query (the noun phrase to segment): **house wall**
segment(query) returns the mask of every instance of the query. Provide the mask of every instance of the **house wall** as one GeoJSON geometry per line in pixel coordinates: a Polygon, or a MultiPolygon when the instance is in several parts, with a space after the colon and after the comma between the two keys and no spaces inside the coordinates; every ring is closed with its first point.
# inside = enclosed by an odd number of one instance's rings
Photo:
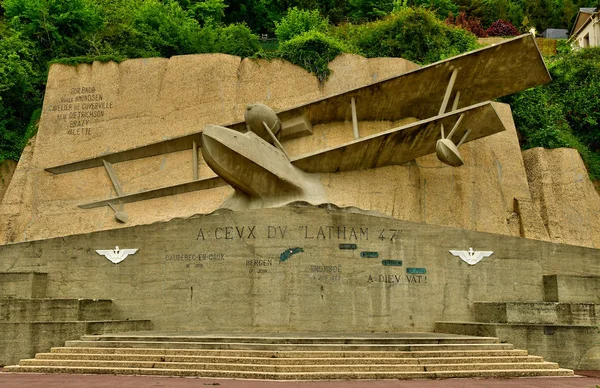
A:
{"type": "Polygon", "coordinates": [[[600,46],[600,20],[598,14],[594,14],[591,21],[579,32],[574,40],[579,46],[583,48],[588,47],[596,47],[600,46]],[[587,44],[585,42],[587,36],[589,40],[587,44]]]}

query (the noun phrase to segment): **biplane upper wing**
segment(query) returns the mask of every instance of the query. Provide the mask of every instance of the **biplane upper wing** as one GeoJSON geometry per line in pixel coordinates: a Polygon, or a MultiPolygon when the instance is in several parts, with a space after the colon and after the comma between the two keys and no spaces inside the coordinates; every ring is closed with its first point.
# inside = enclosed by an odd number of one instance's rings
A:
{"type": "MultiPolygon", "coordinates": [[[[444,100],[457,103],[456,108],[463,108],[549,82],[551,79],[532,34],[526,34],[499,44],[487,47],[423,67],[408,73],[379,81],[372,84],[277,112],[282,123],[302,116],[313,125],[329,122],[350,120],[352,116],[350,100],[354,98],[357,120],[395,120],[408,117],[424,119],[442,114],[448,110],[442,108],[444,100]]],[[[55,175],[88,168],[101,167],[104,161],[115,163],[189,149],[193,140],[200,146],[201,129],[187,135],[157,142],[126,150],[104,154],[97,157],[45,169],[55,175]]],[[[245,131],[245,122],[236,122],[225,126],[240,131],[245,131]]]]}
{"type": "Polygon", "coordinates": [[[435,152],[436,142],[441,136],[440,128],[443,123],[447,135],[451,131],[462,114],[463,118],[451,137],[457,143],[464,135],[467,130],[471,130],[465,142],[474,140],[506,130],[491,102],[485,102],[438,116],[413,123],[359,139],[334,147],[309,154],[296,157],[292,159],[292,164],[306,172],[323,173],[330,173],[373,168],[406,163],[419,157],[435,152]]]}
{"type": "Polygon", "coordinates": [[[375,83],[322,99],[277,113],[282,121],[302,114],[314,125],[328,122],[349,120],[351,116],[350,99],[355,98],[357,120],[396,120],[401,118],[412,117],[423,119],[444,113],[448,110],[439,111],[445,99],[450,98],[450,106],[456,98],[458,91],[457,108],[462,108],[494,99],[552,81],[532,34],[526,34],[499,44],[487,47],[432,64],[404,74],[379,81],[375,83]],[[446,97],[448,89],[453,93],[446,97]],[[450,82],[452,87],[448,88],[450,82]]]}

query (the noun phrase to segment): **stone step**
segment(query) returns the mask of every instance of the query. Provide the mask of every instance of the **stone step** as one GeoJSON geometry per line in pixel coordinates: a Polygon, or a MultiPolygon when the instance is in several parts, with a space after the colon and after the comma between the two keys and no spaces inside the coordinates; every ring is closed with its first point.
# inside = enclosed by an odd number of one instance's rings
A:
{"type": "Polygon", "coordinates": [[[197,335],[190,336],[178,335],[153,335],[141,333],[133,335],[120,334],[116,335],[82,336],[81,341],[125,341],[130,342],[134,341],[155,342],[190,342],[236,344],[248,343],[257,344],[302,344],[311,345],[315,344],[322,345],[326,344],[333,345],[349,345],[353,344],[360,345],[393,345],[416,344],[477,344],[500,343],[499,339],[495,337],[453,336],[435,336],[416,333],[410,336],[394,336],[344,337],[306,336],[233,336],[197,335]]]}
{"type": "Polygon", "coordinates": [[[343,358],[348,357],[352,358],[361,357],[373,358],[380,357],[385,358],[426,357],[459,357],[528,356],[528,351],[519,349],[483,350],[462,350],[458,349],[452,350],[390,351],[288,351],[225,350],[191,349],[145,348],[137,348],[67,347],[55,347],[51,349],[51,353],[109,354],[119,354],[123,355],[132,354],[160,355],[169,356],[198,356],[221,357],[280,358],[343,358]]]}
{"type": "Polygon", "coordinates": [[[147,320],[104,320],[102,321],[70,321],[48,322],[0,322],[0,366],[13,364],[24,358],[32,357],[38,352],[47,352],[51,347],[63,345],[66,339],[79,337],[86,334],[98,334],[137,330],[147,330],[151,328],[151,322],[147,320]]]}
{"type": "Polygon", "coordinates": [[[9,322],[74,321],[109,320],[114,318],[112,300],[78,299],[45,299],[0,299],[0,322],[9,322]]]}
{"type": "Polygon", "coordinates": [[[600,362],[596,345],[600,339],[597,325],[586,326],[534,324],[504,323],[460,322],[435,322],[435,329],[445,333],[450,332],[458,334],[496,336],[512,343],[518,348],[527,349],[533,354],[539,355],[547,359],[558,363],[563,367],[579,370],[598,370],[600,362]]]}
{"type": "Polygon", "coordinates": [[[565,369],[520,369],[504,370],[500,369],[494,370],[485,369],[481,370],[462,370],[426,372],[353,372],[349,371],[339,372],[307,372],[297,373],[233,371],[178,369],[144,368],[117,368],[83,367],[21,366],[11,366],[3,368],[5,372],[36,373],[103,374],[124,375],[150,375],[190,377],[246,379],[279,380],[343,380],[366,379],[372,380],[387,379],[416,379],[427,378],[431,379],[452,378],[484,378],[489,377],[504,378],[527,377],[548,377],[573,376],[573,371],[565,369]]]}
{"type": "Polygon", "coordinates": [[[65,342],[65,347],[114,347],[147,348],[194,349],[222,349],[248,350],[309,351],[313,350],[324,351],[390,351],[455,350],[495,350],[512,349],[512,345],[508,344],[495,343],[481,344],[409,344],[389,345],[367,344],[286,344],[238,343],[187,342],[165,341],[90,341],[77,340],[65,342]]]}
{"type": "Polygon", "coordinates": [[[559,369],[557,364],[548,362],[528,363],[524,364],[516,363],[463,363],[459,365],[453,364],[437,364],[433,365],[425,364],[416,365],[406,364],[364,364],[360,363],[356,364],[336,365],[272,365],[250,364],[212,363],[197,363],[138,361],[120,361],[112,360],[108,361],[92,360],[57,360],[27,359],[19,361],[21,366],[84,367],[109,368],[129,368],[190,369],[202,371],[207,370],[221,370],[241,372],[264,372],[268,373],[277,372],[295,373],[318,372],[422,372],[431,371],[474,370],[547,369],[559,369]]]}
{"type": "Polygon", "coordinates": [[[561,275],[543,275],[544,297],[544,301],[549,302],[574,303],[590,303],[595,304],[600,303],[600,276],[583,276],[561,275]]]}
{"type": "Polygon", "coordinates": [[[0,298],[44,298],[46,295],[47,277],[47,273],[33,272],[0,272],[0,298]]]}
{"type": "Polygon", "coordinates": [[[600,304],[584,303],[565,303],[543,302],[476,302],[474,305],[474,315],[475,321],[485,323],[515,323],[538,324],[571,325],[597,325],[600,321],[600,304]]]}
{"type": "Polygon", "coordinates": [[[44,360],[68,360],[131,361],[195,363],[217,363],[279,365],[285,364],[290,365],[331,365],[354,364],[406,364],[413,365],[424,364],[428,365],[443,364],[488,363],[538,363],[543,361],[543,357],[533,356],[501,356],[445,357],[425,357],[421,358],[413,357],[365,357],[291,358],[253,357],[198,356],[170,355],[126,354],[100,354],[78,353],[38,353],[35,359],[44,360]]]}

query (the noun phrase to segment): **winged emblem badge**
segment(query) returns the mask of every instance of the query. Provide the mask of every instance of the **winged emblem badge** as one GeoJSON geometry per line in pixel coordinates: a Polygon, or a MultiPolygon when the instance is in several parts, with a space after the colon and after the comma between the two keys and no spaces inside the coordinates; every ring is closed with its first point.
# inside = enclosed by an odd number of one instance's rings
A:
{"type": "Polygon", "coordinates": [[[468,251],[464,251],[452,250],[448,251],[454,256],[459,257],[469,265],[474,265],[481,261],[484,258],[491,256],[495,252],[491,251],[474,251],[471,246],[468,251]]]}
{"type": "Polygon", "coordinates": [[[96,250],[97,253],[104,256],[113,263],[117,264],[121,262],[130,255],[135,254],[139,249],[121,249],[117,246],[112,250],[96,250]]]}

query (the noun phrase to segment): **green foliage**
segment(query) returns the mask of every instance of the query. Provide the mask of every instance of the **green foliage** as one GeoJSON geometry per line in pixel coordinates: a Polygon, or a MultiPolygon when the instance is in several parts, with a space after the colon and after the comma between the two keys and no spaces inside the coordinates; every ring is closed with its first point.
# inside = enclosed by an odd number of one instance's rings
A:
{"type": "Polygon", "coordinates": [[[561,40],[557,40],[556,50],[558,55],[566,55],[572,52],[573,50],[571,44],[565,39],[559,39],[561,40]]]}
{"type": "Polygon", "coordinates": [[[552,83],[521,92],[503,99],[512,105],[514,119],[521,136],[523,148],[542,147],[550,148],[565,147],[576,148],[580,153],[593,179],[600,179],[600,107],[598,103],[600,96],[600,48],[591,48],[562,55],[552,61],[549,65],[550,72],[553,79],[552,83]]]}
{"type": "Polygon", "coordinates": [[[458,5],[451,0],[394,0],[394,10],[398,11],[404,8],[409,7],[420,7],[428,9],[434,12],[438,18],[443,19],[447,18],[450,14],[454,15],[458,14],[458,5]]]}
{"type": "Polygon", "coordinates": [[[462,29],[447,25],[435,17],[434,13],[422,8],[406,8],[394,13],[382,20],[356,26],[346,25],[336,31],[337,35],[346,39],[368,57],[401,57],[422,64],[431,63],[477,48],[477,40],[474,35],[462,29]]]}
{"type": "Polygon", "coordinates": [[[226,5],[223,0],[176,0],[180,5],[184,9],[201,25],[216,25],[220,24],[225,15],[226,5]]]}
{"type": "Polygon", "coordinates": [[[232,24],[228,26],[216,29],[216,39],[213,49],[208,52],[217,52],[245,57],[251,57],[262,50],[257,36],[244,24],[232,24]]]}
{"type": "Polygon", "coordinates": [[[552,64],[551,71],[554,81],[551,86],[551,91],[556,97],[560,97],[566,119],[574,132],[595,151],[600,151],[600,105],[597,101],[600,101],[600,48],[590,48],[569,54],[558,60],[552,64]]]}
{"type": "Polygon", "coordinates": [[[126,59],[124,56],[118,55],[100,55],[98,56],[81,56],[64,58],[60,58],[50,61],[50,64],[61,64],[75,66],[81,64],[91,64],[96,61],[105,63],[111,61],[119,63],[126,59]]]}
{"type": "Polygon", "coordinates": [[[133,12],[131,25],[123,29],[128,33],[128,41],[124,55],[131,57],[141,57],[158,56],[169,57],[174,55],[195,53],[199,51],[200,47],[198,36],[199,26],[196,20],[189,17],[179,4],[173,1],[162,2],[158,0],[144,0],[133,12]]]}
{"type": "Polygon", "coordinates": [[[35,56],[32,43],[22,39],[18,33],[8,36],[3,36],[0,40],[0,160],[10,159],[18,160],[21,150],[21,146],[25,128],[32,112],[41,103],[41,94],[37,87],[40,77],[31,61],[35,56]]]}
{"type": "Polygon", "coordinates": [[[317,76],[320,81],[325,81],[332,71],[328,67],[329,62],[336,58],[340,54],[344,52],[353,52],[351,48],[338,39],[328,36],[320,32],[314,30],[295,37],[280,45],[280,56],[292,63],[302,67],[317,76]]]}
{"type": "Polygon", "coordinates": [[[5,18],[12,29],[20,33],[31,41],[38,44],[47,58],[76,55],[80,50],[86,50],[88,37],[101,29],[103,25],[103,21],[99,7],[92,0],[5,0],[2,4],[5,11],[5,18]]]}
{"type": "Polygon", "coordinates": [[[394,7],[394,0],[348,0],[349,16],[354,20],[359,22],[370,21],[384,17],[392,11],[394,7]]]}
{"type": "Polygon", "coordinates": [[[318,10],[303,10],[296,7],[289,9],[285,17],[283,17],[281,21],[276,23],[275,35],[280,42],[284,42],[292,38],[301,34],[312,30],[316,31],[325,32],[328,27],[328,22],[320,14],[318,10]]]}
{"type": "Polygon", "coordinates": [[[291,2],[276,0],[224,0],[227,7],[227,11],[224,20],[225,23],[237,23],[241,22],[245,23],[250,29],[256,33],[264,33],[273,34],[275,29],[275,22],[280,20],[287,8],[292,6],[291,2]],[[290,3],[285,5],[282,3],[290,3]]]}

